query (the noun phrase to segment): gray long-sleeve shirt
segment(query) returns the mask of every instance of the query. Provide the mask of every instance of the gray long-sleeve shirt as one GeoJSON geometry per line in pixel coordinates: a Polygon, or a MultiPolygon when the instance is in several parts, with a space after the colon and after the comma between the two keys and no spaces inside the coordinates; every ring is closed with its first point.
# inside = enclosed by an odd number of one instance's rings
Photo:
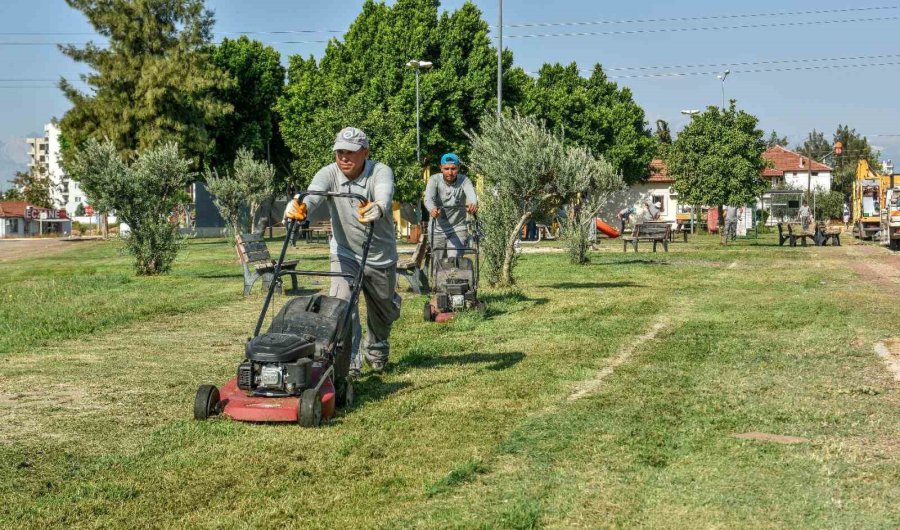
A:
{"type": "Polygon", "coordinates": [[[452,184],[447,184],[441,173],[436,173],[429,178],[426,188],[424,200],[426,208],[429,212],[436,207],[442,209],[441,215],[431,222],[437,221],[436,231],[440,230],[445,233],[464,231],[466,227],[466,210],[461,207],[470,204],[478,204],[476,193],[471,180],[465,175],[460,173],[452,184]]]}
{"type": "MultiPolygon", "coordinates": [[[[347,192],[359,194],[381,205],[384,216],[374,222],[374,233],[367,264],[376,267],[385,267],[397,262],[396,240],[393,220],[391,215],[394,186],[394,175],[391,167],[367,159],[362,174],[352,181],[347,178],[334,163],[324,167],[317,172],[308,188],[310,191],[347,192]]],[[[327,198],[332,226],[333,238],[331,242],[331,253],[360,261],[367,228],[365,224],[360,222],[357,215],[358,201],[344,198],[327,198]]],[[[310,195],[304,199],[311,219],[314,215],[320,205],[326,201],[326,197],[310,195]]]]}

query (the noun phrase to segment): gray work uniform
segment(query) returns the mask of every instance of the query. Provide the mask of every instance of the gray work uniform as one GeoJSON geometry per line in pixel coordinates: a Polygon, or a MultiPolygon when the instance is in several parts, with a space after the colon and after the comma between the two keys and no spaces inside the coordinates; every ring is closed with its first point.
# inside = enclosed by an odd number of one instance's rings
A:
{"type": "Polygon", "coordinates": [[[434,250],[433,259],[440,259],[444,257],[444,247],[448,248],[445,254],[449,257],[456,257],[460,253],[454,250],[468,246],[467,212],[464,207],[469,204],[477,204],[477,196],[471,180],[465,175],[460,173],[452,184],[447,184],[444,179],[442,173],[431,175],[428,181],[424,198],[425,206],[429,213],[435,208],[439,208],[441,212],[437,218],[430,218],[429,225],[429,234],[434,233],[434,240],[431,245],[434,250]]]}
{"type": "Polygon", "coordinates": [[[807,230],[811,223],[811,219],[812,215],[810,209],[806,204],[800,207],[798,212],[803,230],[807,230]]]}
{"type": "Polygon", "coordinates": [[[738,208],[734,206],[726,206],[725,212],[726,237],[731,238],[736,237],[737,226],[738,220],[738,208]]]}
{"type": "MultiPolygon", "coordinates": [[[[394,185],[394,177],[391,167],[368,160],[361,175],[351,182],[334,163],[324,167],[313,177],[309,190],[359,194],[381,205],[384,216],[374,222],[374,232],[363,277],[362,293],[365,299],[367,311],[367,333],[366,356],[369,361],[387,362],[389,352],[389,337],[392,324],[400,315],[400,297],[395,293],[397,256],[395,230],[391,214],[394,185]]],[[[342,198],[329,198],[311,195],[304,199],[311,219],[322,202],[327,202],[332,225],[331,256],[331,271],[354,275],[358,273],[367,226],[359,221],[357,211],[359,204],[357,200],[342,198]]],[[[353,341],[351,352],[351,368],[360,369],[362,360],[359,355],[361,336],[358,308],[354,307],[352,315],[353,341]]],[[[330,295],[349,301],[351,291],[348,279],[336,277],[331,282],[330,295]]]]}

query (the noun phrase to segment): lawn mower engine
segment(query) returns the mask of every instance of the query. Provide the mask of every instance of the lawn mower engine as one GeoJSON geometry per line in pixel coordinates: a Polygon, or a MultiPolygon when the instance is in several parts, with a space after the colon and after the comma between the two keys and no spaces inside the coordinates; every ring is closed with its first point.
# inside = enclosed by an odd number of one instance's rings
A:
{"type": "Polygon", "coordinates": [[[305,389],[316,385],[317,381],[312,381],[314,358],[316,351],[315,337],[303,336],[285,333],[266,333],[255,338],[248,342],[245,349],[246,360],[239,365],[237,373],[237,387],[258,396],[276,397],[297,396],[305,389]]]}
{"type": "Polygon", "coordinates": [[[425,312],[425,319],[432,321],[445,321],[451,319],[453,313],[460,310],[474,308],[478,306],[474,267],[471,259],[463,257],[441,258],[435,273],[435,294],[430,302],[426,303],[425,312]]]}

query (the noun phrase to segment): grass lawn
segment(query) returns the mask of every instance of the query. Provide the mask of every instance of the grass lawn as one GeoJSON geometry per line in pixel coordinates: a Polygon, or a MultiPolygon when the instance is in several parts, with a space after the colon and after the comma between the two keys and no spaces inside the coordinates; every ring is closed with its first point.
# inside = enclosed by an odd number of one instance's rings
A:
{"type": "MultiPolygon", "coordinates": [[[[224,383],[235,371],[262,297],[241,298],[241,274],[231,247],[223,242],[192,241],[166,278],[137,278],[113,244],[91,244],[43,258],[0,263],[0,527],[260,527],[345,528],[724,527],[897,528],[900,524],[900,385],[873,351],[873,344],[899,336],[895,257],[870,247],[785,248],[766,235],[755,244],[743,241],[723,249],[709,236],[671,245],[669,253],[622,253],[619,244],[605,242],[586,267],[570,266],[564,253],[528,253],[519,259],[517,290],[484,290],[487,315],[465,314],[445,325],[421,322],[424,297],[408,294],[392,336],[394,369],[382,376],[366,375],[356,386],[356,406],[319,429],[190,419],[193,396],[198,383],[224,383]],[[733,436],[749,432],[799,437],[793,445],[733,436]]],[[[306,267],[327,266],[324,248],[300,246],[306,267]]]]}

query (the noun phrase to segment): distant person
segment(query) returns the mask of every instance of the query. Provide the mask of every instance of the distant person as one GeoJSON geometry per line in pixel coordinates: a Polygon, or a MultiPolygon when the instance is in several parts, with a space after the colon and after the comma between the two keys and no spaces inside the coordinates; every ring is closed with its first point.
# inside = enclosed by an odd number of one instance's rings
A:
{"type": "Polygon", "coordinates": [[[798,213],[800,220],[801,226],[804,231],[807,231],[812,221],[812,213],[806,201],[803,201],[802,205],[799,210],[798,213]]]}
{"type": "Polygon", "coordinates": [[[617,217],[620,223],[620,234],[624,233],[626,223],[630,221],[631,217],[636,213],[636,209],[632,206],[629,206],[624,208],[617,213],[617,217]]]}
{"type": "Polygon", "coordinates": [[[645,204],[647,208],[647,211],[649,216],[649,220],[654,221],[658,220],[660,218],[661,210],[661,202],[656,202],[650,203],[648,200],[645,204]]]}
{"type": "Polygon", "coordinates": [[[843,205],[843,221],[845,226],[845,230],[849,228],[850,216],[850,210],[849,205],[845,202],[843,205]]]}
{"type": "Polygon", "coordinates": [[[736,240],[736,233],[739,216],[739,208],[735,206],[730,205],[725,208],[725,220],[726,238],[729,240],[736,240]]]}

